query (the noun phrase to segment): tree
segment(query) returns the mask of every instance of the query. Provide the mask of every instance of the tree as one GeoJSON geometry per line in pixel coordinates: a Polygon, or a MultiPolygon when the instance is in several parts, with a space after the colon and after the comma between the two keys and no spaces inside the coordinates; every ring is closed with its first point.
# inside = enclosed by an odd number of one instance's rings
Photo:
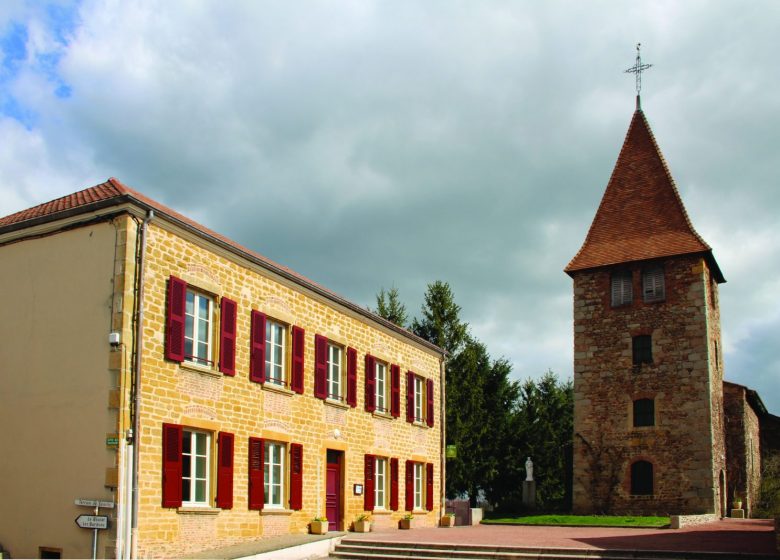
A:
{"type": "Polygon", "coordinates": [[[415,318],[412,323],[411,330],[420,337],[444,349],[453,357],[467,341],[468,333],[468,325],[460,320],[459,316],[461,308],[455,303],[452,291],[448,283],[440,281],[436,281],[428,285],[421,311],[422,315],[420,319],[415,318]]]}
{"type": "Polygon", "coordinates": [[[378,315],[383,318],[394,323],[402,328],[406,328],[408,318],[406,309],[404,305],[400,300],[397,288],[393,287],[387,291],[382,287],[376,296],[377,308],[373,311],[378,315]]]}

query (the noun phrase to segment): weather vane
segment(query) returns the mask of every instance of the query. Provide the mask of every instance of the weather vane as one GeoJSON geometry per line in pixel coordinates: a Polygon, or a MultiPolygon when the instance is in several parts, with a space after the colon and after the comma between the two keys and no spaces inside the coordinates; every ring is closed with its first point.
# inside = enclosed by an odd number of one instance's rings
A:
{"type": "Polygon", "coordinates": [[[637,102],[637,108],[639,108],[639,97],[641,90],[641,80],[642,72],[652,67],[652,64],[643,64],[641,60],[640,51],[641,43],[637,43],[636,48],[637,52],[636,56],[635,65],[625,70],[624,73],[631,73],[635,74],[636,80],[637,102]]]}

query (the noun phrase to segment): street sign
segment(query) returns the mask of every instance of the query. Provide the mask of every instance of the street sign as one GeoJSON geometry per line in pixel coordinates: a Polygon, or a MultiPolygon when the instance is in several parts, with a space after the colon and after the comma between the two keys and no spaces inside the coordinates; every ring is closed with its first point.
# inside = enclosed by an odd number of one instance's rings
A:
{"type": "Polygon", "coordinates": [[[97,507],[113,509],[115,505],[113,501],[104,501],[84,499],[75,499],[75,505],[90,507],[97,507]]]}
{"type": "Polygon", "coordinates": [[[99,515],[81,515],[74,520],[79,527],[90,529],[108,529],[108,517],[99,515]]]}

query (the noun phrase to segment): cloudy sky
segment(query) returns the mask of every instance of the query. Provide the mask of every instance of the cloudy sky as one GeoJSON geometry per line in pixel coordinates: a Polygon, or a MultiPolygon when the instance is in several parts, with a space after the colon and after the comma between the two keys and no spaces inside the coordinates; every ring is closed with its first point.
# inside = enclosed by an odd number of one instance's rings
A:
{"type": "Polygon", "coordinates": [[[643,61],[654,65],[643,77],[642,104],[697,230],[711,246],[728,281],[721,289],[726,378],[757,389],[772,413],[780,414],[780,303],[780,198],[776,165],[780,140],[779,3],[775,1],[532,2],[512,1],[143,1],[26,2],[3,0],[0,10],[0,216],[103,182],[110,176],[368,307],[380,287],[396,286],[412,314],[418,313],[427,283],[438,279],[450,282],[465,319],[493,356],[509,358],[517,378],[537,377],[549,368],[567,378],[572,372],[571,279],[561,271],[581,245],[612,170],[634,108],[634,78],[622,71],[634,64],[635,44],[641,40],[643,61]]]}

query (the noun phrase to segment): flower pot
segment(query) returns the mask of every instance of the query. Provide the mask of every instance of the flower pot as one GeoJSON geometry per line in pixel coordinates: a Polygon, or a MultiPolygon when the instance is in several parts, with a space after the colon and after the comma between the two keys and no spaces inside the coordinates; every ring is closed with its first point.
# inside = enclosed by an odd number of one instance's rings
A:
{"type": "Polygon", "coordinates": [[[370,532],[370,528],[371,522],[368,520],[359,520],[354,522],[354,532],[362,533],[366,533],[370,532]]]}
{"type": "Polygon", "coordinates": [[[742,501],[740,500],[736,500],[732,502],[732,505],[733,509],[742,509],[742,501]]]}
{"type": "Polygon", "coordinates": [[[323,535],[328,532],[329,521],[311,521],[310,526],[310,534],[323,535]]]}
{"type": "Polygon", "coordinates": [[[411,519],[401,519],[399,522],[399,528],[402,529],[407,530],[412,528],[413,526],[413,520],[411,519]]]}
{"type": "Polygon", "coordinates": [[[445,515],[441,517],[440,522],[440,526],[443,527],[450,527],[454,526],[455,518],[454,516],[446,515],[445,515]]]}

